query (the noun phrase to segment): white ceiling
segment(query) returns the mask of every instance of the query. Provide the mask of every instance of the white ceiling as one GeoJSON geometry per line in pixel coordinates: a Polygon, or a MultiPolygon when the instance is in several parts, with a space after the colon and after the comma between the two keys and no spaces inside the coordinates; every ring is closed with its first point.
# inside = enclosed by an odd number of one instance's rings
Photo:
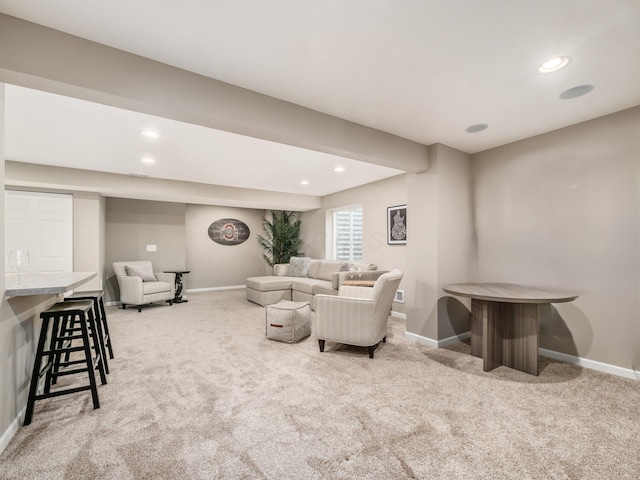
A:
{"type": "MultiPolygon", "coordinates": [[[[241,1],[183,0],[179,2],[151,0],[92,2],[84,0],[50,0],[43,2],[0,0],[1,12],[387,132],[428,145],[439,142],[471,154],[640,104],[640,0],[349,0],[247,0],[241,1]],[[573,57],[567,68],[550,74],[538,74],[537,67],[545,60],[561,53],[573,57]],[[590,83],[595,87],[590,94],[570,100],[558,99],[563,90],[590,83]],[[477,123],[489,124],[488,130],[470,134],[464,128],[477,123]]],[[[323,195],[400,173],[396,170],[337,157],[12,86],[7,91],[6,153],[8,159],[121,173],[146,174],[150,176],[315,195],[323,195]],[[141,128],[156,127],[162,136],[154,142],[139,136],[141,128]],[[139,158],[148,154],[157,158],[154,166],[140,165],[139,158]],[[345,174],[335,174],[332,169],[339,164],[346,168],[345,174]],[[311,181],[309,186],[300,186],[302,178],[311,181]]]]}

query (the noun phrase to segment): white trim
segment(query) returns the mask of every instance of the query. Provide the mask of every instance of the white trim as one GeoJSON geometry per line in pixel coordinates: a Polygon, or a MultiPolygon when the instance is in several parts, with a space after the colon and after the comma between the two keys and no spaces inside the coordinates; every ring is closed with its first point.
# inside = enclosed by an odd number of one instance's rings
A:
{"type": "MultiPolygon", "coordinates": [[[[538,348],[539,355],[549,358],[568,363],[573,364],[586,368],[631,379],[640,380],[640,374],[631,369],[579,357],[563,353],[542,348],[538,348]]],[[[457,343],[470,337],[470,331],[459,335],[440,340],[436,340],[406,331],[404,336],[421,344],[436,348],[440,348],[457,343]]]]}
{"type": "Polygon", "coordinates": [[[593,360],[583,358],[555,351],[539,348],[539,355],[590,369],[623,377],[631,379],[639,380],[632,368],[630,369],[593,360]]]}
{"type": "Polygon", "coordinates": [[[455,344],[467,339],[470,338],[470,332],[465,332],[461,334],[452,336],[441,340],[437,340],[426,337],[409,332],[405,331],[405,337],[415,341],[421,344],[436,348],[440,348],[455,344]]]}
{"type": "Polygon", "coordinates": [[[463,333],[446,338],[438,341],[438,347],[444,347],[456,344],[468,339],[471,337],[471,332],[463,332],[463,333]]]}
{"type": "Polygon", "coordinates": [[[406,331],[405,332],[405,337],[411,340],[415,341],[420,344],[435,348],[438,348],[438,343],[436,340],[406,331]]]}
{"type": "Polygon", "coordinates": [[[394,311],[391,311],[390,316],[403,320],[406,320],[406,315],[407,314],[394,311]]]}
{"type": "Polygon", "coordinates": [[[188,293],[202,292],[211,291],[221,291],[226,290],[245,289],[247,285],[237,285],[235,286],[212,287],[210,287],[193,289],[189,289],[184,292],[188,293]]]}
{"type": "MultiPolygon", "coordinates": [[[[212,287],[192,289],[185,290],[185,294],[188,293],[212,291],[232,290],[237,289],[245,289],[247,285],[238,285],[234,286],[212,287]]],[[[109,302],[105,302],[105,306],[120,306],[122,302],[118,301],[113,301],[109,302]]]]}
{"type": "Polygon", "coordinates": [[[22,409],[18,414],[18,415],[11,423],[3,433],[0,437],[0,454],[2,454],[10,442],[11,440],[22,424],[26,411],[26,405],[22,409]]]}

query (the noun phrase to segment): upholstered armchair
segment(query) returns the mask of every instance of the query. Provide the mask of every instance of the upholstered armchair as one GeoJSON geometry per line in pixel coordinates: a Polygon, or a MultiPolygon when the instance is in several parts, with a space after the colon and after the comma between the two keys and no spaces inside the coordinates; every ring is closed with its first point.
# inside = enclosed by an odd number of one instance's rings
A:
{"type": "Polygon", "coordinates": [[[373,288],[365,287],[341,286],[337,296],[320,294],[316,295],[316,334],[318,339],[320,351],[324,351],[325,341],[331,341],[351,345],[368,347],[369,358],[373,358],[375,349],[381,341],[386,341],[387,323],[395,293],[403,276],[402,270],[396,269],[379,276],[373,288]]]}
{"type": "Polygon", "coordinates": [[[152,262],[148,261],[126,261],[124,262],[113,262],[113,269],[118,281],[120,292],[120,301],[124,310],[127,305],[136,305],[139,313],[142,305],[160,301],[167,301],[171,306],[175,295],[175,273],[167,273],[153,272],[152,262]]]}

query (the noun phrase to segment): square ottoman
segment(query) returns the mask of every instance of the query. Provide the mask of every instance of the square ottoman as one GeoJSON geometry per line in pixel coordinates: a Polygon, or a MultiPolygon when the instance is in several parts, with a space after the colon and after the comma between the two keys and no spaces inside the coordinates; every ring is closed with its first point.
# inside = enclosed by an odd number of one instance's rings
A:
{"type": "Polygon", "coordinates": [[[294,343],[310,335],[311,331],[310,310],[309,302],[295,302],[284,300],[279,302],[265,307],[266,315],[266,337],[269,339],[289,343],[294,343]]]}

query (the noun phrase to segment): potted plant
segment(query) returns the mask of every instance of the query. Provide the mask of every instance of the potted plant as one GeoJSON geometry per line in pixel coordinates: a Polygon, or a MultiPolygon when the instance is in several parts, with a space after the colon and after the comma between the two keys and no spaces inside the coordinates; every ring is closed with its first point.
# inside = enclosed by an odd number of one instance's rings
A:
{"type": "Polygon", "coordinates": [[[258,242],[264,250],[263,257],[267,263],[271,266],[275,264],[288,263],[291,256],[297,256],[303,254],[297,250],[302,246],[303,241],[300,237],[301,221],[298,217],[298,212],[276,211],[271,211],[271,221],[262,216],[262,226],[264,235],[257,235],[258,242]]]}

